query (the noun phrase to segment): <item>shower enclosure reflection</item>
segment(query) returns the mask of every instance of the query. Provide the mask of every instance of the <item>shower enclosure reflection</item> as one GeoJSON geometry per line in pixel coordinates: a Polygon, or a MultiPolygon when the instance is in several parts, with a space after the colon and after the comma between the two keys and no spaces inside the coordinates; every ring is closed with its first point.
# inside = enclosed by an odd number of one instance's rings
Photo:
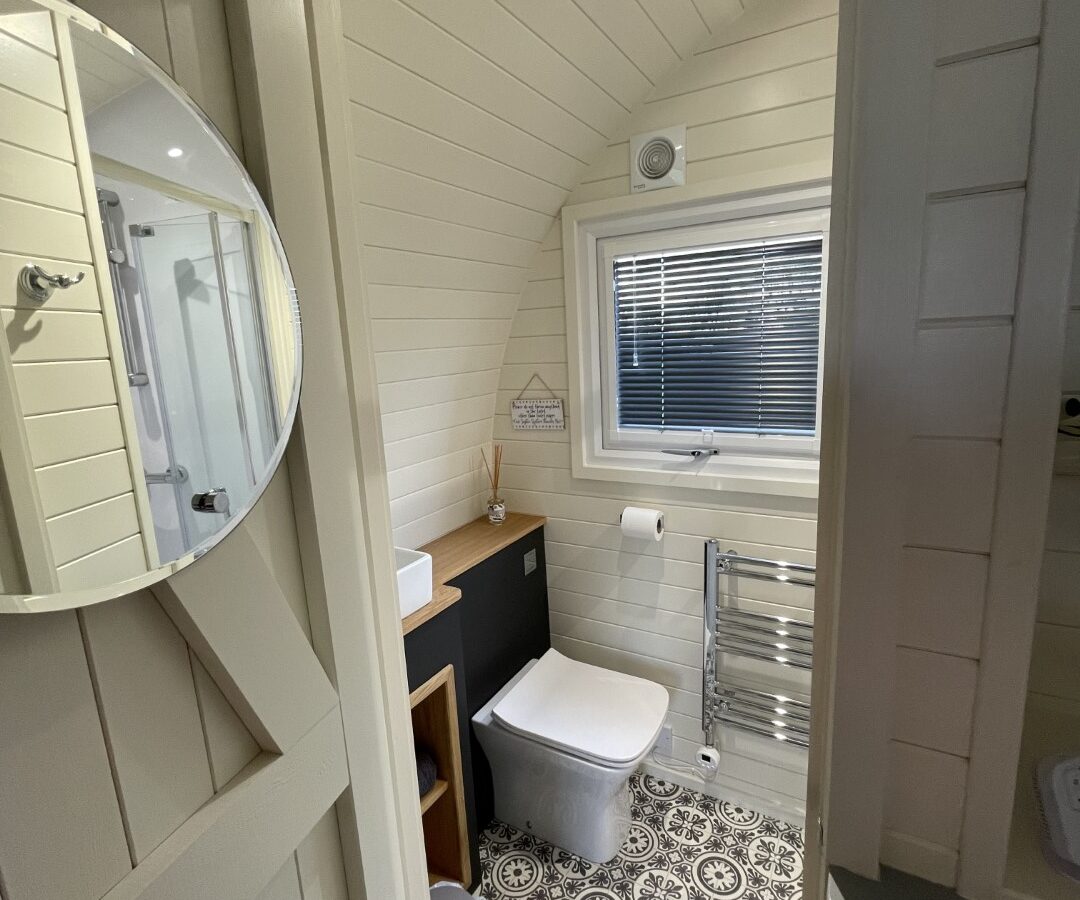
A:
{"type": "Polygon", "coordinates": [[[6,184],[16,195],[0,197],[0,461],[0,613],[46,612],[92,604],[137,591],[178,572],[215,546],[241,521],[268,485],[281,458],[298,405],[302,347],[295,291],[274,227],[253,183],[225,142],[193,103],[130,44],[77,7],[20,0],[0,10],[0,30],[9,40],[12,65],[0,73],[0,89],[21,97],[18,115],[0,117],[6,184]]]}
{"type": "Polygon", "coordinates": [[[159,555],[164,561],[184,555],[214,534],[236,509],[246,508],[278,442],[280,420],[274,373],[286,364],[279,352],[276,360],[262,303],[255,224],[251,216],[211,200],[187,199],[183,189],[99,158],[95,162],[98,198],[159,555]],[[215,492],[211,503],[196,504],[209,491],[215,492]]]}

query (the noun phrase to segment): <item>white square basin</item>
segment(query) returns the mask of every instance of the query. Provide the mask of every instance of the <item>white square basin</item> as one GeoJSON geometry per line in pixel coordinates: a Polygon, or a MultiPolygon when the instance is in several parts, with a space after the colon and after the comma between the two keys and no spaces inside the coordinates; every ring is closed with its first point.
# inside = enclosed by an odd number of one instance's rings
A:
{"type": "Polygon", "coordinates": [[[395,547],[395,559],[398,594],[402,620],[421,608],[431,601],[433,588],[432,579],[432,556],[425,552],[395,547]]]}

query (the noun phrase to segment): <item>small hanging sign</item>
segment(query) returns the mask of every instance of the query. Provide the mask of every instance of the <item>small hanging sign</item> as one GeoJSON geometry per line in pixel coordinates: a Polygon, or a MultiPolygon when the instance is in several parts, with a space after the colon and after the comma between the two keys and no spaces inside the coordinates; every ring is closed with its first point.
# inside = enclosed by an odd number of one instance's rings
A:
{"type": "Polygon", "coordinates": [[[562,400],[557,398],[538,373],[534,373],[516,399],[511,401],[511,417],[512,425],[515,430],[562,430],[566,427],[562,400]],[[552,397],[549,398],[523,398],[534,380],[538,380],[552,397]]]}
{"type": "Polygon", "coordinates": [[[511,417],[513,428],[517,430],[561,430],[565,428],[563,405],[562,399],[533,398],[529,399],[516,399],[511,401],[511,417]]]}

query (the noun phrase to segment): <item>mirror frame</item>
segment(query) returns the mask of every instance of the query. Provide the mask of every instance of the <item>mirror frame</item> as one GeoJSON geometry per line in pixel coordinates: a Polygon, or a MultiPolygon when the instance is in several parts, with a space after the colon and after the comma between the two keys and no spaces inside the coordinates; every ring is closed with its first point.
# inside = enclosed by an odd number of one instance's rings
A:
{"type": "Polygon", "coordinates": [[[174,560],[130,579],[96,587],[46,594],[0,594],[0,614],[36,613],[70,610],[111,600],[142,590],[187,568],[219,544],[244,520],[261,498],[281,466],[298,414],[304,363],[302,326],[298,295],[290,266],[275,223],[254,181],[227,141],[206,113],[174,79],[136,46],[96,17],[66,0],[29,0],[42,9],[102,36],[116,44],[141,64],[152,77],[179,102],[187,107],[202,126],[217,143],[245,181],[252,197],[254,213],[263,218],[273,248],[282,267],[282,275],[287,291],[287,301],[294,319],[295,377],[287,407],[281,419],[280,435],[262,476],[257,482],[248,502],[228,519],[219,530],[192,550],[174,560]]]}

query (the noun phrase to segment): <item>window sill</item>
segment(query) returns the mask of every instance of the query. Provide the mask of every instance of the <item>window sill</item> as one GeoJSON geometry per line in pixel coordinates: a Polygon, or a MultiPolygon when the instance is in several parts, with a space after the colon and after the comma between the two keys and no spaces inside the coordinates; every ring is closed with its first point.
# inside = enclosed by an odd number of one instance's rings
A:
{"type": "Polygon", "coordinates": [[[575,478],[613,482],[686,488],[718,492],[815,499],[818,495],[818,463],[816,459],[740,457],[729,454],[697,460],[666,456],[658,452],[618,450],[586,454],[573,453],[572,473],[575,478]]]}

